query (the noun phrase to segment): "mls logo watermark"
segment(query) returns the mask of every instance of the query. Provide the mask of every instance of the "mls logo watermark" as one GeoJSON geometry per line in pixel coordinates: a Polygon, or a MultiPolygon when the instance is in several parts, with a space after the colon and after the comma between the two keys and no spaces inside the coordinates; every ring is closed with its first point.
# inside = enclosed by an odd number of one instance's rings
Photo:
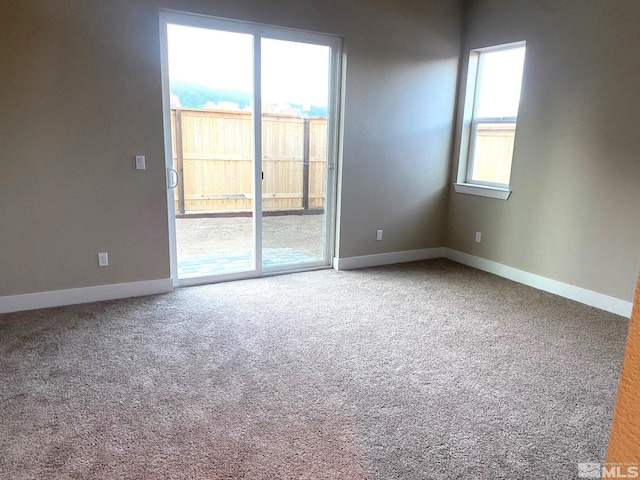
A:
{"type": "Polygon", "coordinates": [[[630,463],[606,463],[602,464],[598,463],[578,463],[578,478],[591,478],[604,479],[608,478],[617,479],[631,479],[640,477],[640,470],[638,464],[630,463]]]}

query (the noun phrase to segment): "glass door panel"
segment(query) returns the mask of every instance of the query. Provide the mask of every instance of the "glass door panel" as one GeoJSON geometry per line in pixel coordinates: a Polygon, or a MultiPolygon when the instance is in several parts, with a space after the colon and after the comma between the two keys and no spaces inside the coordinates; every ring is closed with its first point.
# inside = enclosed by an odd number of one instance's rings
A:
{"type": "Polygon", "coordinates": [[[168,23],[167,28],[168,61],[171,107],[171,124],[173,167],[179,174],[174,194],[178,278],[184,279],[233,274],[255,270],[255,238],[253,216],[254,174],[253,124],[254,35],[168,23]]]}
{"type": "Polygon", "coordinates": [[[263,173],[262,190],[262,265],[264,269],[280,269],[326,262],[327,191],[329,90],[331,50],[329,46],[267,38],[262,38],[261,43],[262,168],[263,173]]]}

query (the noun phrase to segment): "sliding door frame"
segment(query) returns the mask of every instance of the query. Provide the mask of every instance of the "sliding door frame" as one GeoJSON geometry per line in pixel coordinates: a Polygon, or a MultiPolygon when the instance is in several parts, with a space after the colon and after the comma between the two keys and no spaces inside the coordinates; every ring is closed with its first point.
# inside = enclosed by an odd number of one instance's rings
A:
{"type": "Polygon", "coordinates": [[[164,10],[160,14],[160,33],[165,159],[167,173],[167,195],[171,277],[174,287],[195,285],[331,267],[335,248],[337,201],[337,171],[339,150],[340,114],[340,101],[342,78],[342,39],[335,36],[203,15],[164,10]],[[171,170],[173,166],[172,149],[167,27],[170,24],[253,35],[253,156],[253,220],[254,242],[254,269],[242,272],[193,278],[178,278],[178,268],[174,192],[170,186],[171,170]],[[329,67],[329,96],[327,108],[327,150],[325,184],[323,260],[297,265],[286,265],[264,268],[262,262],[262,150],[261,43],[263,38],[327,46],[331,52],[329,67]]]}

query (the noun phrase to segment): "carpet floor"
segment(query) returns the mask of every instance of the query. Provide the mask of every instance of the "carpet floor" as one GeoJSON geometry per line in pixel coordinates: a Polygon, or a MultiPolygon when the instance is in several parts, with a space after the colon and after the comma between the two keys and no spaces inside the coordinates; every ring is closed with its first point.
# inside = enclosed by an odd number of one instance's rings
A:
{"type": "Polygon", "coordinates": [[[445,260],[436,260],[352,271],[319,271],[181,289],[162,295],[0,315],[0,479],[573,479],[579,462],[603,462],[628,324],[626,319],[445,260]]]}

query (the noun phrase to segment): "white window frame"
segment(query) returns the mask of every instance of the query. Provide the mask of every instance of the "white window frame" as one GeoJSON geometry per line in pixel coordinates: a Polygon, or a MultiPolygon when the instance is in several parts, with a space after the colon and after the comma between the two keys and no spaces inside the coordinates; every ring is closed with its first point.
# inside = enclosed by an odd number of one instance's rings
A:
{"type": "Polygon", "coordinates": [[[515,123],[517,128],[517,117],[475,117],[478,109],[480,82],[482,70],[482,54],[517,48],[526,47],[526,41],[516,42],[489,47],[472,49],[469,54],[466,88],[464,92],[464,105],[462,120],[461,137],[458,164],[457,180],[454,186],[455,192],[507,200],[511,194],[510,185],[499,183],[474,180],[470,178],[473,171],[473,162],[475,150],[476,136],[479,124],[488,123],[496,124],[503,123],[515,123]]]}

